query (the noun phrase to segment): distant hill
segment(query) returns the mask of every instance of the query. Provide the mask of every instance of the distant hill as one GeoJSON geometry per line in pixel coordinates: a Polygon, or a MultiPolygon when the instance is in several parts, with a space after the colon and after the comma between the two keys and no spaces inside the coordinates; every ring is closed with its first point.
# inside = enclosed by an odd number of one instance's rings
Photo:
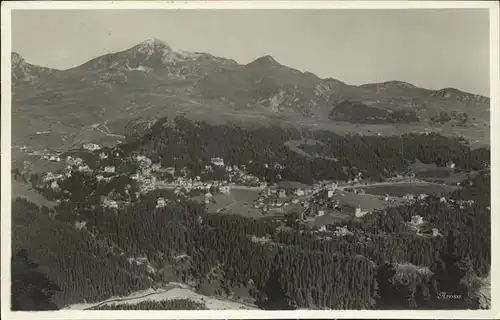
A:
{"type": "Polygon", "coordinates": [[[371,106],[357,101],[345,100],[341,100],[334,103],[334,107],[328,117],[333,120],[344,121],[355,123],[367,123],[371,124],[390,123],[418,123],[419,121],[415,110],[383,109],[371,106]]]}

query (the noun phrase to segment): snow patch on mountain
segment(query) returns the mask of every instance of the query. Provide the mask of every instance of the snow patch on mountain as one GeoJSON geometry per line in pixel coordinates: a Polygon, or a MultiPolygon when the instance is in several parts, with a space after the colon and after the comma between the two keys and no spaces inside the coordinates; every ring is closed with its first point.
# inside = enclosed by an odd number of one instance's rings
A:
{"type": "Polygon", "coordinates": [[[162,57],[162,62],[165,64],[174,64],[179,62],[195,60],[202,55],[199,53],[193,53],[174,48],[162,41],[157,39],[150,39],[141,43],[137,48],[138,52],[144,54],[146,59],[148,59],[154,55],[160,53],[162,57]]]}
{"type": "Polygon", "coordinates": [[[133,68],[129,66],[128,61],[125,65],[129,71],[138,71],[148,73],[153,69],[140,65],[137,67],[133,68]]]}
{"type": "Polygon", "coordinates": [[[269,100],[269,106],[271,109],[271,110],[275,112],[279,112],[279,108],[282,103],[283,103],[285,96],[286,92],[284,90],[280,89],[280,91],[276,94],[272,96],[269,100]]]}

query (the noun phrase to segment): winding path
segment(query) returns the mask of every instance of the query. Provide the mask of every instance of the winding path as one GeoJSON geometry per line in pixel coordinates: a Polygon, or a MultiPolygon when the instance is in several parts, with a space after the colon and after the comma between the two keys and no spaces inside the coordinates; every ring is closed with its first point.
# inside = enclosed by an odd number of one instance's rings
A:
{"type": "MultiPolygon", "coordinates": [[[[189,290],[196,294],[200,296],[195,298],[187,296],[186,299],[199,300],[206,304],[208,301],[205,300],[216,300],[222,302],[226,302],[235,303],[246,307],[252,309],[258,309],[255,305],[248,303],[227,298],[225,299],[217,297],[209,296],[205,296],[198,294],[193,290],[181,285],[169,283],[166,288],[158,289],[153,292],[146,293],[138,296],[117,298],[110,299],[93,305],[82,309],[83,310],[94,310],[99,307],[115,303],[120,302],[132,301],[137,300],[137,304],[143,301],[147,301],[150,299],[143,299],[145,298],[154,296],[158,296],[168,292],[174,289],[178,289],[189,290]]],[[[164,300],[182,299],[182,296],[177,298],[165,298],[164,300]]]]}

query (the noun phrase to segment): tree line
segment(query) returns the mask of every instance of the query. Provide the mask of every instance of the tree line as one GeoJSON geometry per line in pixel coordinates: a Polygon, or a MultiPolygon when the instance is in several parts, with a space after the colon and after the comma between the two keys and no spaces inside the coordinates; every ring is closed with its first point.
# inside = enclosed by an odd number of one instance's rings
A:
{"type": "Polygon", "coordinates": [[[481,170],[490,163],[490,149],[483,148],[472,150],[464,143],[463,139],[446,137],[435,133],[427,134],[418,134],[412,133],[399,136],[370,136],[348,135],[342,136],[325,130],[311,131],[274,126],[249,129],[228,125],[211,125],[202,121],[192,121],[183,117],[177,117],[173,119],[163,119],[151,127],[142,138],[119,146],[125,154],[135,151],[146,155],[155,161],[160,161],[164,167],[188,168],[193,176],[200,175],[212,157],[222,157],[228,165],[245,165],[250,173],[269,182],[284,179],[310,183],[321,180],[347,180],[355,178],[358,172],[362,172],[364,177],[379,180],[407,170],[417,159],[424,163],[445,166],[450,162],[455,163],[456,170],[481,170]],[[285,143],[294,140],[301,140],[302,138],[319,141],[315,144],[302,143],[301,149],[316,156],[306,157],[291,150],[285,143]],[[284,168],[272,166],[275,162],[281,164],[284,168]]]}

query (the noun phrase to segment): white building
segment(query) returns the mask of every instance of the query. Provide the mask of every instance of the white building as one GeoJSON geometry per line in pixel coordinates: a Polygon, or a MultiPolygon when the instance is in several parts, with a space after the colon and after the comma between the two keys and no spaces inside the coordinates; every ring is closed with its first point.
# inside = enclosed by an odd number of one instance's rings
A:
{"type": "Polygon", "coordinates": [[[80,230],[86,226],[87,221],[75,221],[75,228],[79,230],[80,230]]]}
{"type": "Polygon", "coordinates": [[[63,169],[62,173],[63,171],[64,176],[68,178],[72,176],[72,168],[71,166],[67,166],[63,169]]]}
{"type": "Polygon", "coordinates": [[[157,199],[157,203],[156,208],[162,208],[166,206],[166,202],[164,198],[161,197],[157,199]]]}
{"type": "Polygon", "coordinates": [[[432,236],[435,237],[439,235],[440,235],[439,232],[440,231],[436,228],[432,228],[432,236]]]}
{"type": "Polygon", "coordinates": [[[83,164],[83,159],[79,158],[74,158],[71,156],[67,156],[66,161],[67,164],[73,166],[79,166],[83,164]]]}
{"type": "Polygon", "coordinates": [[[115,200],[105,199],[103,203],[103,206],[107,208],[116,209],[118,209],[118,205],[116,201],[115,200]]]}
{"type": "Polygon", "coordinates": [[[211,161],[212,164],[219,167],[223,167],[224,165],[224,160],[222,158],[218,157],[214,158],[212,158],[211,161]]]}
{"type": "Polygon", "coordinates": [[[130,177],[132,180],[138,180],[139,178],[139,174],[137,173],[132,174],[130,177]]]}
{"type": "Polygon", "coordinates": [[[58,185],[57,181],[52,181],[51,183],[51,187],[54,191],[55,190],[59,189],[59,185],[58,185]]]}
{"type": "Polygon", "coordinates": [[[334,190],[328,190],[327,193],[328,198],[331,198],[334,194],[334,190]]]}
{"type": "Polygon", "coordinates": [[[83,144],[83,149],[90,150],[88,151],[93,151],[101,149],[101,146],[97,145],[99,144],[89,143],[85,143],[87,144],[83,144]]]}
{"type": "Polygon", "coordinates": [[[230,192],[230,187],[228,186],[220,186],[219,188],[219,192],[223,194],[229,194],[230,192]]]}
{"type": "Polygon", "coordinates": [[[305,191],[303,189],[299,188],[295,190],[294,193],[297,196],[303,196],[305,195],[305,191]]]}
{"type": "Polygon", "coordinates": [[[140,167],[150,167],[152,164],[152,160],[143,155],[139,155],[135,157],[136,162],[138,163],[140,167]]]}
{"type": "Polygon", "coordinates": [[[46,182],[63,178],[63,174],[57,174],[57,175],[51,172],[48,172],[44,175],[43,180],[45,182],[46,182]]]}
{"type": "Polygon", "coordinates": [[[426,194],[420,194],[418,198],[420,200],[424,200],[429,196],[426,194]]]}
{"type": "Polygon", "coordinates": [[[367,211],[360,210],[362,209],[359,207],[358,206],[355,210],[355,217],[362,217],[367,214],[367,211]]]}
{"type": "Polygon", "coordinates": [[[99,154],[99,159],[102,160],[103,160],[108,158],[108,155],[106,153],[102,152],[99,154]]]}
{"type": "Polygon", "coordinates": [[[408,200],[414,200],[414,196],[412,194],[408,194],[404,196],[403,195],[403,199],[408,200]]]}
{"type": "Polygon", "coordinates": [[[83,172],[89,172],[93,171],[87,166],[89,165],[82,165],[78,166],[78,171],[83,172]]]}
{"type": "Polygon", "coordinates": [[[323,216],[325,214],[324,210],[319,210],[318,212],[318,216],[323,216]]]}
{"type": "Polygon", "coordinates": [[[113,166],[105,166],[104,168],[104,172],[111,173],[115,173],[115,167],[113,166]]]}
{"type": "Polygon", "coordinates": [[[424,223],[423,218],[421,216],[417,215],[413,216],[412,215],[411,224],[415,225],[419,225],[423,223],[424,223]]]}
{"type": "Polygon", "coordinates": [[[334,231],[334,235],[339,237],[344,236],[353,235],[353,232],[349,231],[346,225],[342,227],[336,227],[336,230],[334,231]]]}

